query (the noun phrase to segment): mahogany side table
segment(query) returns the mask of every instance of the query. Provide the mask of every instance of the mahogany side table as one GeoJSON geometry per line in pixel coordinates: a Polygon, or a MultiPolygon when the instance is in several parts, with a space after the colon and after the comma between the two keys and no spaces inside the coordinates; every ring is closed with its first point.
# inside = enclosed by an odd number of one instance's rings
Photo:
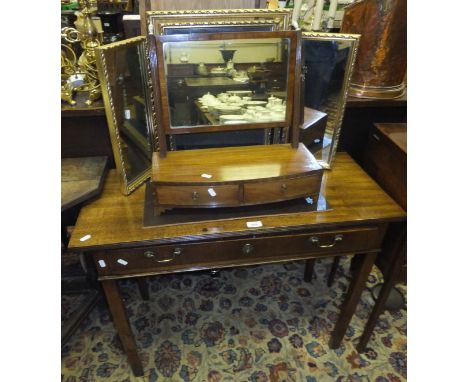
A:
{"type": "Polygon", "coordinates": [[[321,212],[306,212],[208,221],[167,226],[143,227],[144,188],[140,188],[127,197],[120,195],[118,174],[114,170],[110,171],[100,198],[82,209],[77,221],[68,248],[84,253],[93,259],[111,311],[114,323],[135,376],[144,375],[143,367],[138,355],[138,346],[126,315],[117,280],[178,272],[300,260],[343,255],[356,255],[358,267],[350,284],[330,341],[331,348],[338,348],[354,313],[369,273],[382,243],[389,222],[404,220],[406,214],[346,153],[337,153],[333,170],[325,172],[321,191],[332,209],[321,212]],[[262,221],[262,227],[247,228],[246,223],[253,220],[262,221]]]}

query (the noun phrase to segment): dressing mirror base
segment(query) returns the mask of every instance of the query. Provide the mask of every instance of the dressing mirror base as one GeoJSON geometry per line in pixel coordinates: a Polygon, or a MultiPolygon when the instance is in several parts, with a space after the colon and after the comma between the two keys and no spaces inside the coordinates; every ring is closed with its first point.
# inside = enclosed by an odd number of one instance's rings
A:
{"type": "Polygon", "coordinates": [[[305,197],[318,198],[320,191],[323,169],[306,147],[301,142],[297,149],[288,144],[281,145],[233,147],[168,152],[166,157],[160,158],[157,152],[153,154],[152,184],[155,201],[155,215],[160,214],[163,210],[176,207],[195,208],[233,207],[277,202],[305,197]]]}

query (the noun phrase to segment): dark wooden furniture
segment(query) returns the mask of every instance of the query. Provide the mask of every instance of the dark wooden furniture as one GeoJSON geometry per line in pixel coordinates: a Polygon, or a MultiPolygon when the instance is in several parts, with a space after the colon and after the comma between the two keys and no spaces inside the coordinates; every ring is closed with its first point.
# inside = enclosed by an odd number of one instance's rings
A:
{"type": "MultiPolygon", "coordinates": [[[[406,211],[407,175],[407,140],[406,136],[407,128],[407,124],[393,123],[376,123],[370,132],[366,149],[363,158],[364,162],[363,167],[370,176],[406,211]]],[[[392,259],[382,256],[377,257],[377,264],[384,276],[388,274],[388,270],[392,259]]],[[[400,270],[396,280],[402,281],[406,280],[406,264],[400,270]]],[[[395,241],[397,239],[399,228],[392,227],[392,231],[395,231],[395,241]]]]}
{"type": "Polygon", "coordinates": [[[300,127],[299,137],[299,141],[303,143],[312,153],[314,153],[319,150],[323,147],[323,140],[327,123],[328,117],[326,113],[313,109],[304,106],[304,123],[300,127]]]}
{"type": "Polygon", "coordinates": [[[334,349],[339,346],[354,312],[369,272],[379,251],[389,222],[404,219],[405,213],[347,154],[338,152],[333,170],[324,173],[321,191],[331,206],[331,210],[320,212],[311,212],[220,220],[167,226],[142,227],[145,189],[140,188],[127,197],[120,195],[119,179],[115,171],[111,171],[106,182],[103,193],[99,199],[82,209],[70,241],[70,247],[92,258],[96,266],[98,277],[103,286],[114,322],[135,375],[143,375],[143,368],[138,356],[137,345],[127,318],[117,282],[117,279],[149,276],[168,273],[269,263],[351,254],[356,254],[359,266],[351,283],[329,343],[334,349]],[[261,227],[248,228],[246,223],[254,220],[262,222],[261,227]]]}
{"type": "Polygon", "coordinates": [[[380,186],[406,210],[407,162],[407,127],[406,123],[376,123],[370,132],[366,149],[364,153],[364,169],[378,182],[380,186]]]}
{"type": "MultiPolygon", "coordinates": [[[[62,222],[62,243],[66,242],[66,226],[75,223],[69,221],[71,215],[66,213],[79,207],[79,205],[99,195],[102,189],[107,172],[107,157],[86,157],[82,158],[69,158],[61,160],[61,200],[62,222]]],[[[62,320],[61,333],[62,347],[66,343],[99,299],[98,290],[92,289],[79,263],[79,259],[66,252],[62,256],[62,297],[79,301],[77,304],[73,303],[74,308],[69,307],[72,311],[65,311],[62,307],[62,320]]]]}
{"type": "Polygon", "coordinates": [[[112,149],[104,108],[102,100],[98,100],[88,107],[84,102],[86,100],[85,93],[77,93],[75,100],[77,104],[72,106],[62,102],[61,107],[61,158],[71,158],[97,156],[108,156],[108,168],[115,168],[115,166],[112,149]]]}
{"type": "Polygon", "coordinates": [[[107,172],[107,168],[108,158],[104,156],[100,157],[65,158],[61,160],[61,208],[62,212],[96,196],[100,194],[107,172]]]}
{"type": "MultiPolygon", "coordinates": [[[[389,123],[376,123],[370,133],[367,147],[364,156],[364,168],[378,183],[402,208],[406,210],[406,196],[407,132],[407,124],[389,123]]],[[[384,250],[378,256],[376,262],[384,277],[384,282],[363,333],[357,347],[360,352],[364,351],[372,333],[374,327],[396,282],[406,280],[406,222],[393,223],[389,226],[387,236],[383,244],[384,250]]]]}
{"type": "Polygon", "coordinates": [[[338,146],[338,151],[347,151],[358,164],[363,165],[363,156],[366,149],[369,134],[375,123],[406,123],[407,105],[407,99],[406,94],[396,99],[366,99],[351,97],[347,98],[345,113],[343,119],[338,146]]]}
{"type": "Polygon", "coordinates": [[[177,207],[227,207],[270,203],[304,197],[318,198],[323,170],[314,157],[301,142],[296,150],[288,144],[221,148],[223,149],[205,149],[168,152],[166,158],[160,158],[156,151],[153,155],[152,182],[157,215],[161,209],[177,207]]]}

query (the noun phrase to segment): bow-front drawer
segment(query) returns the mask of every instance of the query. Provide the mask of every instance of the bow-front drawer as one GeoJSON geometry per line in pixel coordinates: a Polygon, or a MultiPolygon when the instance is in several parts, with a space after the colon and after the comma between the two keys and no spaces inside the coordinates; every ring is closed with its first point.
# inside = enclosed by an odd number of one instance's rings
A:
{"type": "Polygon", "coordinates": [[[213,185],[199,186],[180,186],[158,185],[156,189],[158,204],[163,205],[192,206],[220,206],[225,205],[234,206],[240,204],[239,197],[239,186],[237,185],[221,185],[217,186],[213,185]]]}
{"type": "Polygon", "coordinates": [[[292,178],[286,178],[281,180],[277,180],[248,183],[244,184],[244,201],[246,204],[255,203],[266,201],[272,202],[297,198],[318,194],[321,182],[321,174],[292,178]]]}
{"type": "Polygon", "coordinates": [[[295,260],[325,256],[332,254],[344,254],[368,251],[379,250],[383,231],[376,226],[356,229],[348,229],[282,236],[270,236],[220,241],[201,242],[176,245],[168,245],[150,246],[142,248],[121,249],[95,254],[95,260],[100,276],[116,276],[144,274],[152,274],[202,269],[217,268],[295,260]]]}

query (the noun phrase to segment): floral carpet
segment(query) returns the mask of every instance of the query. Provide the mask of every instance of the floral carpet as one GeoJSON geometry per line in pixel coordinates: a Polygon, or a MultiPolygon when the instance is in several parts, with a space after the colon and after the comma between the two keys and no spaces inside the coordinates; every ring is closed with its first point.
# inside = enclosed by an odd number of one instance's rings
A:
{"type": "MultiPolygon", "coordinates": [[[[339,311],[339,306],[349,283],[349,258],[341,260],[334,284],[330,289],[325,283],[333,259],[324,259],[316,262],[315,271],[317,277],[310,283],[303,282],[304,262],[298,262],[221,270],[217,278],[203,272],[153,277],[148,279],[150,287],[150,301],[143,301],[134,280],[121,281],[121,289],[138,346],[145,373],[144,377],[134,377],[123,352],[105,303],[96,306],[62,351],[62,382],[107,381],[128,382],[132,381],[259,382],[311,382],[322,381],[355,382],[361,381],[392,382],[406,381],[406,309],[382,315],[365,352],[360,354],[354,349],[373,304],[370,291],[366,288],[340,348],[332,351],[327,345],[339,311]]],[[[371,287],[383,278],[375,266],[366,286],[371,287]]],[[[406,295],[405,286],[399,285],[399,289],[406,295]]]]}

